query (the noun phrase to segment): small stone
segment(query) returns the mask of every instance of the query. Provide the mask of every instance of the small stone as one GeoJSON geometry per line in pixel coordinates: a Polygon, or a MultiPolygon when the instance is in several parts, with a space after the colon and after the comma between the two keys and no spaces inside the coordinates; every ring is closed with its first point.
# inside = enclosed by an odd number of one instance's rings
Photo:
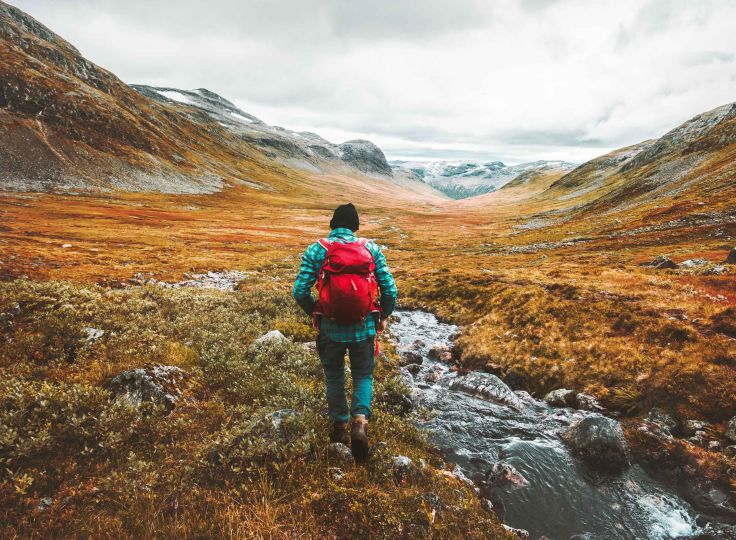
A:
{"type": "Polygon", "coordinates": [[[704,275],[721,275],[725,274],[729,271],[727,267],[722,265],[717,265],[707,269],[704,273],[704,275]]]}
{"type": "Polygon", "coordinates": [[[444,363],[452,363],[453,359],[452,353],[449,351],[445,351],[440,355],[439,360],[440,361],[444,363]]]}
{"type": "Polygon", "coordinates": [[[736,445],[730,445],[725,448],[723,453],[726,457],[731,458],[736,458],[736,445]]]}
{"type": "Polygon", "coordinates": [[[736,416],[734,416],[728,421],[726,428],[725,435],[731,442],[736,442],[736,416]]]}
{"type": "Polygon", "coordinates": [[[708,442],[708,449],[712,451],[720,451],[722,448],[721,442],[712,440],[708,442]]]}
{"type": "Polygon", "coordinates": [[[104,330],[98,329],[91,327],[87,327],[83,329],[86,334],[86,340],[88,343],[92,343],[96,341],[104,335],[104,330]]]}
{"type": "Polygon", "coordinates": [[[693,436],[696,432],[704,430],[709,424],[702,420],[686,420],[683,424],[683,429],[684,435],[689,436],[693,436]]]}
{"type": "Polygon", "coordinates": [[[329,467],[328,472],[333,481],[339,482],[340,481],[344,479],[345,473],[340,468],[336,467],[329,467]]]}
{"type": "Polygon", "coordinates": [[[577,409],[581,410],[592,411],[597,411],[599,412],[604,410],[597,400],[592,396],[588,394],[582,393],[576,394],[575,400],[577,409]]]}
{"type": "Polygon", "coordinates": [[[678,268],[678,265],[668,257],[664,256],[659,256],[652,260],[650,265],[656,269],[674,269],[678,268]]]}
{"type": "Polygon", "coordinates": [[[145,401],[150,401],[162,404],[169,410],[173,409],[181,396],[182,392],[179,386],[186,377],[186,372],[175,366],[167,366],[157,365],[152,368],[138,368],[121,373],[110,381],[109,387],[116,399],[123,399],[135,406],[139,406],[145,401]]]}
{"type": "Polygon", "coordinates": [[[686,268],[693,268],[707,265],[708,261],[704,259],[700,258],[694,259],[689,259],[681,263],[680,266],[686,268]]]}
{"type": "Polygon", "coordinates": [[[504,524],[503,526],[506,531],[510,533],[515,535],[522,540],[528,540],[530,535],[529,536],[529,532],[523,529],[515,528],[509,526],[504,524]]]}
{"type": "Polygon", "coordinates": [[[273,341],[283,341],[287,339],[279,330],[271,330],[262,336],[256,339],[252,344],[258,344],[273,341]]]}
{"type": "Polygon", "coordinates": [[[352,465],[354,460],[353,455],[349,448],[342,443],[331,443],[327,445],[327,457],[330,461],[330,463],[334,463],[342,465],[352,465]]]}
{"type": "Polygon", "coordinates": [[[481,508],[487,512],[490,513],[494,513],[494,506],[492,502],[488,499],[483,497],[480,501],[481,508]]]}
{"type": "Polygon", "coordinates": [[[45,497],[41,499],[40,499],[39,503],[37,507],[38,511],[42,512],[46,510],[48,508],[53,505],[54,501],[53,498],[49,497],[45,497]]]}
{"type": "Polygon", "coordinates": [[[652,424],[659,428],[665,435],[671,436],[673,430],[675,430],[677,426],[676,420],[669,414],[663,410],[656,407],[650,410],[645,420],[647,423],[652,424]]]}
{"type": "Polygon", "coordinates": [[[498,487],[508,485],[510,484],[516,486],[525,486],[529,485],[529,481],[514,467],[512,465],[505,462],[496,462],[486,475],[486,481],[491,485],[498,487]]]}
{"type": "Polygon", "coordinates": [[[63,243],[61,247],[64,249],[67,249],[72,247],[72,244],[66,243],[64,245],[63,243]]]}
{"type": "Polygon", "coordinates": [[[575,391],[562,388],[551,391],[544,396],[544,401],[549,405],[553,407],[574,407],[577,394],[575,391]]]}
{"type": "Polygon", "coordinates": [[[395,481],[400,484],[405,483],[416,473],[416,469],[411,459],[403,455],[399,455],[394,458],[392,465],[395,481]]]}

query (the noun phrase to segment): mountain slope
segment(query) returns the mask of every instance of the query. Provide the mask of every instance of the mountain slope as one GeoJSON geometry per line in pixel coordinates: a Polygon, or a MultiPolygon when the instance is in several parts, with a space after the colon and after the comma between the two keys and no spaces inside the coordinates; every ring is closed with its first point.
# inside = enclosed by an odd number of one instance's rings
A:
{"type": "Polygon", "coordinates": [[[618,150],[584,164],[559,179],[543,195],[548,198],[563,201],[575,201],[580,211],[600,213],[624,212],[648,207],[665,205],[675,209],[683,204],[692,204],[698,197],[708,201],[711,208],[728,203],[736,188],[736,102],[698,115],[672,130],[657,140],[649,141],[618,150]]]}
{"type": "Polygon", "coordinates": [[[274,189],[281,182],[273,167],[292,169],[322,173],[389,178],[392,173],[381,150],[368,141],[357,140],[335,145],[312,133],[298,133],[268,125],[205,88],[191,92],[171,88],[131,87],[107,71],[86,60],[77,49],[25,13],[0,1],[0,139],[0,188],[8,190],[60,190],[113,189],[175,193],[210,193],[232,184],[258,189],[274,189]]]}

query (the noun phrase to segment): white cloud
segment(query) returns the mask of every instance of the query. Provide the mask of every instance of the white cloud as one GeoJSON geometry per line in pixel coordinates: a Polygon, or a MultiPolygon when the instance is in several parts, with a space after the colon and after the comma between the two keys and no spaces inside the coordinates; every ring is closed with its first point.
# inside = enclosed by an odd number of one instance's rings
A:
{"type": "Polygon", "coordinates": [[[301,130],[312,130],[336,141],[359,137],[376,141],[390,157],[465,157],[496,158],[515,162],[551,157],[580,162],[610,149],[656,137],[695,114],[736,99],[736,2],[730,0],[691,2],[683,0],[496,0],[382,0],[360,3],[337,0],[212,0],[206,4],[194,0],[133,2],[118,0],[15,0],[16,4],[77,46],[89,58],[131,82],[186,88],[204,87],[216,91],[267,122],[301,130]]]}

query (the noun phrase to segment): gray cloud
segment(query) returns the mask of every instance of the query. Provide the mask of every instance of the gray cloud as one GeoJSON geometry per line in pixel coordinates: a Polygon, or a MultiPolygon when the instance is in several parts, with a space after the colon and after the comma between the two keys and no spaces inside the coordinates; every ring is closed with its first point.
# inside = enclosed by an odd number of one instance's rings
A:
{"type": "Polygon", "coordinates": [[[205,87],[219,93],[265,121],[293,129],[314,131],[336,141],[359,137],[375,140],[390,157],[496,157],[512,162],[547,157],[580,161],[614,148],[657,136],[697,113],[736,99],[732,85],[736,72],[736,37],[731,26],[736,17],[736,2],[725,0],[690,2],[683,0],[598,0],[508,0],[493,3],[481,0],[381,0],[359,3],[342,0],[150,0],[138,3],[125,0],[14,0],[16,4],[77,46],[86,56],[130,82],[186,88],[205,87]]]}

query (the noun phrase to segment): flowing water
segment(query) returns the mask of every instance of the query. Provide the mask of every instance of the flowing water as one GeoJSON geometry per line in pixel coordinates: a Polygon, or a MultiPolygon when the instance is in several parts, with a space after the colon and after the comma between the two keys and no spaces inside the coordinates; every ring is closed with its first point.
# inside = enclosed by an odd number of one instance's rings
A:
{"type": "Polygon", "coordinates": [[[391,333],[398,339],[400,348],[422,341],[414,347],[424,358],[420,371],[412,377],[415,398],[424,406],[434,411],[433,418],[421,424],[429,432],[431,441],[470,479],[485,474],[495,463],[502,462],[511,465],[529,482],[525,485],[508,484],[494,489],[505,509],[505,524],[528,530],[533,540],[545,534],[552,540],[565,540],[576,534],[588,534],[589,539],[639,539],[656,540],[690,535],[698,532],[693,509],[671,490],[650,477],[637,464],[617,477],[601,476],[591,471],[572,456],[559,438],[559,433],[574,421],[594,413],[567,409],[557,409],[519,392],[521,410],[475,397],[466,392],[450,389],[453,380],[459,387],[460,377],[448,370],[446,365],[430,360],[427,356],[428,349],[435,343],[449,344],[458,327],[441,323],[431,314],[417,311],[398,312],[400,320],[392,325],[391,333]]]}

